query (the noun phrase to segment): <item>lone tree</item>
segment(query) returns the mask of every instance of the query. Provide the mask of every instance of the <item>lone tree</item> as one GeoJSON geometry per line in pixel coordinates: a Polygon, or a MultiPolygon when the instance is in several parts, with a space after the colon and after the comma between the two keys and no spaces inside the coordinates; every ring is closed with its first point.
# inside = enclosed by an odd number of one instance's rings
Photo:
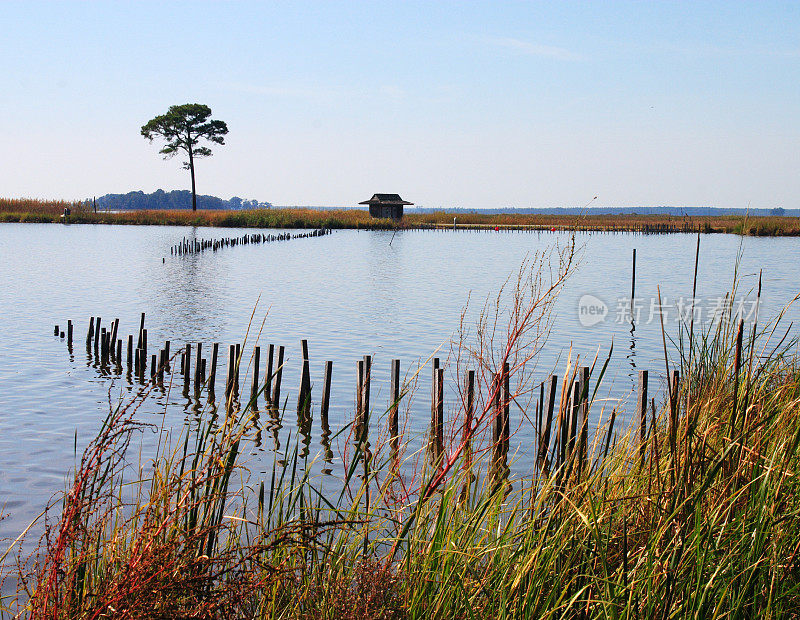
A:
{"type": "Polygon", "coordinates": [[[164,155],[164,159],[168,159],[180,152],[188,153],[188,161],[183,163],[183,168],[190,170],[192,187],[192,210],[197,211],[194,160],[197,157],[211,156],[212,152],[207,146],[200,146],[199,141],[203,139],[220,145],[224,144],[224,136],[229,132],[225,122],[218,120],[210,120],[211,110],[207,105],[194,103],[170,106],[167,113],[156,117],[147,122],[141,129],[141,135],[151,141],[156,137],[161,137],[167,142],[159,152],[164,155]]]}

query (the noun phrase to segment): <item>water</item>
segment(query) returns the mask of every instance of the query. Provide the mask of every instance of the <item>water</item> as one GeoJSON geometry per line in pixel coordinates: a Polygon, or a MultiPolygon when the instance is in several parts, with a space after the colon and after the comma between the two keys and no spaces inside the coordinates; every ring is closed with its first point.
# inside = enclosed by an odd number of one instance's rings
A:
{"type": "MultiPolygon", "coordinates": [[[[511,286],[522,262],[556,243],[566,247],[570,236],[562,233],[397,232],[338,231],[327,237],[231,248],[184,257],[169,256],[169,248],[185,236],[205,239],[238,236],[253,230],[6,224],[0,227],[0,299],[4,311],[0,332],[0,499],[6,519],[0,522],[0,538],[16,536],[52,496],[65,487],[65,476],[83,447],[92,438],[108,408],[132,393],[124,376],[111,381],[86,354],[84,345],[89,316],[102,316],[105,327],[118,317],[123,341],[138,328],[140,312],[146,312],[150,354],[169,339],[174,353],[184,342],[203,341],[206,356],[213,341],[221,342],[221,359],[226,360],[228,343],[243,342],[249,326],[248,347],[259,342],[263,359],[267,343],[287,346],[282,391],[290,410],[280,432],[267,422],[250,444],[250,463],[258,475],[278,440],[284,442],[293,423],[301,363],[300,339],[309,339],[314,405],[317,409],[325,359],[334,361],[330,424],[333,434],[351,421],[355,402],[356,362],[365,355],[373,355],[372,403],[375,416],[387,408],[390,359],[401,358],[401,375],[409,379],[431,355],[448,360],[446,410],[455,410],[455,365],[450,346],[466,305],[467,345],[475,342],[475,323],[487,299],[492,299],[511,276],[511,286]],[[73,354],[52,331],[56,323],[65,331],[68,318],[76,325],[73,354]]],[[[542,381],[553,369],[561,376],[570,349],[588,364],[597,355],[599,368],[613,343],[613,355],[590,418],[596,422],[602,407],[629,405],[637,369],[651,370],[651,393],[663,387],[663,343],[656,309],[658,285],[666,308],[666,334],[677,335],[677,305],[691,297],[695,237],[690,235],[577,234],[579,264],[557,301],[550,339],[538,358],[534,381],[542,381]],[[631,249],[637,248],[637,306],[641,312],[634,333],[623,311],[630,308],[631,249]],[[589,309],[607,307],[605,319],[588,327],[589,309]]],[[[730,289],[737,254],[742,243],[741,293],[755,288],[759,269],[764,271],[761,317],[772,317],[798,293],[796,266],[800,257],[800,240],[749,238],[702,236],[697,296],[701,327],[721,297],[730,289]]],[[[197,406],[174,390],[170,396],[157,392],[140,414],[149,420],[164,418],[166,425],[181,425],[198,415],[197,406]]],[[[426,366],[418,375],[407,427],[416,447],[421,445],[430,417],[430,369],[426,366]]],[[[524,423],[511,441],[518,450],[515,470],[529,469],[533,434],[524,423]]],[[[312,457],[322,449],[318,420],[313,421],[309,448],[312,457]]],[[[797,308],[788,309],[785,326],[799,318],[797,308]]],[[[518,408],[512,407],[512,429],[523,419],[518,408]]],[[[224,360],[217,379],[218,393],[224,390],[224,360]]],[[[340,476],[342,466],[327,467],[340,476]]]]}

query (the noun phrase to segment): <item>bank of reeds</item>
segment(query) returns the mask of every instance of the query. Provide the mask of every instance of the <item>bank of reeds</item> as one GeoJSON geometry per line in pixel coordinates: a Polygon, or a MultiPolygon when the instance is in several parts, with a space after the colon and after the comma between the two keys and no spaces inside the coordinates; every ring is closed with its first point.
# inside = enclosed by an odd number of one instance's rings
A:
{"type": "MultiPolygon", "coordinates": [[[[496,422],[498,382],[492,378],[509,363],[516,398],[538,393],[525,374],[546,329],[547,307],[571,265],[572,254],[559,254],[555,280],[518,278],[511,310],[486,314],[471,362],[479,366],[474,418],[464,425],[465,408],[456,406],[443,456],[438,459],[394,452],[375,430],[384,419],[373,410],[371,444],[351,445],[343,454],[339,491],[326,491],[295,443],[289,442],[265,478],[249,473],[241,445],[252,430],[254,400],[239,406],[231,399],[222,412],[206,411],[197,425],[179,435],[160,434],[156,459],[131,468],[127,448],[141,427],[135,411],[148,396],[144,388],[128,406],[114,409],[80,461],[70,485],[53,515],[37,552],[12,566],[5,557],[5,579],[19,579],[21,597],[3,601],[6,608],[32,618],[353,618],[796,618],[800,603],[800,369],[791,344],[775,326],[741,328],[730,305],[716,326],[679,333],[680,346],[666,363],[683,379],[645,404],[645,424],[621,425],[622,411],[605,411],[584,452],[570,437],[571,387],[579,362],[568,361],[560,404],[538,428],[537,466],[531,475],[493,476],[493,448],[485,433],[496,422]]],[[[602,381],[602,363],[591,365],[594,383],[602,381]]]]}
{"type": "Polygon", "coordinates": [[[589,209],[586,215],[489,214],[440,211],[427,214],[407,213],[400,224],[386,219],[371,218],[367,210],[351,208],[325,210],[310,208],[280,208],[236,211],[142,210],[113,213],[102,211],[95,213],[90,202],[51,201],[34,199],[0,199],[0,222],[61,222],[65,206],[71,209],[70,224],[99,224],[232,227],[255,228],[395,229],[400,228],[452,227],[455,217],[460,228],[530,228],[538,230],[579,230],[609,232],[639,231],[646,232],[680,231],[712,233],[729,233],[756,236],[800,236],[800,218],[783,217],[741,216],[687,217],[659,215],[593,215],[589,209]]]}

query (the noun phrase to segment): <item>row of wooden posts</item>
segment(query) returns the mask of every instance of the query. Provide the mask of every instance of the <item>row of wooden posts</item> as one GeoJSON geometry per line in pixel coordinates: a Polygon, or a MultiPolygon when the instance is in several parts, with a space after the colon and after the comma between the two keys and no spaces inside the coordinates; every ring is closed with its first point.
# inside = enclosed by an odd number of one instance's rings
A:
{"type": "Polygon", "coordinates": [[[331,230],[326,228],[321,228],[307,232],[294,234],[288,233],[273,234],[257,233],[250,233],[237,237],[214,239],[188,239],[184,237],[180,243],[176,244],[170,248],[170,255],[188,255],[201,253],[207,250],[216,251],[224,247],[232,247],[240,245],[261,244],[295,239],[317,237],[330,234],[331,230]]]}
{"type": "MultiPolygon", "coordinates": [[[[553,374],[539,384],[539,398],[535,405],[537,441],[535,456],[537,470],[545,474],[554,473],[569,480],[574,470],[579,478],[588,466],[588,417],[591,400],[589,386],[590,368],[584,365],[563,381],[558,404],[558,376],[553,374]]],[[[490,419],[492,435],[491,464],[493,475],[505,478],[509,472],[507,460],[511,436],[510,406],[515,397],[510,390],[511,369],[506,362],[491,378],[488,386],[490,419]]],[[[204,387],[210,401],[215,400],[216,377],[219,365],[219,343],[212,343],[210,358],[203,358],[203,342],[187,343],[180,352],[178,371],[182,377],[184,395],[189,395],[192,384],[195,397],[199,399],[204,387]]],[[[148,357],[148,338],[143,312],[137,336],[127,335],[127,371],[143,383],[164,384],[165,373],[170,372],[170,341],[148,357]]],[[[269,344],[267,348],[263,380],[261,376],[261,346],[254,347],[249,401],[254,405],[262,395],[269,407],[281,408],[281,386],[286,348],[269,344]]],[[[368,436],[373,365],[371,356],[364,356],[357,364],[357,385],[353,437],[368,467],[369,447],[368,436]]],[[[445,371],[437,357],[432,360],[431,413],[428,452],[433,464],[441,465],[446,457],[444,437],[444,413],[445,371]]],[[[90,317],[86,339],[87,352],[92,353],[102,367],[113,363],[121,371],[123,363],[123,339],[118,337],[119,319],[112,320],[109,330],[102,326],[102,317],[90,317]]],[[[472,437],[476,429],[476,399],[475,370],[468,370],[465,377],[464,413],[460,440],[463,447],[464,463],[469,467],[473,452],[472,437]]],[[[394,358],[391,362],[388,420],[391,453],[395,459],[400,448],[399,405],[405,393],[400,376],[400,360],[394,358]]],[[[298,421],[311,425],[312,390],[308,342],[302,339],[302,369],[297,402],[298,421]]],[[[229,345],[225,397],[226,406],[239,406],[239,368],[242,355],[241,344],[229,345]]],[[[648,372],[639,371],[637,409],[642,447],[646,439],[648,403],[648,372]]],[[[320,416],[323,429],[328,427],[333,361],[325,361],[320,404],[320,416]]],[[[678,371],[673,371],[670,380],[670,438],[677,423],[678,371]]],[[[53,335],[65,337],[71,350],[73,337],[73,322],[69,320],[65,334],[56,324],[53,335]]],[[[605,444],[606,453],[613,423],[612,418],[605,444]]],[[[652,409],[655,416],[655,402],[651,399],[652,409]]]]}

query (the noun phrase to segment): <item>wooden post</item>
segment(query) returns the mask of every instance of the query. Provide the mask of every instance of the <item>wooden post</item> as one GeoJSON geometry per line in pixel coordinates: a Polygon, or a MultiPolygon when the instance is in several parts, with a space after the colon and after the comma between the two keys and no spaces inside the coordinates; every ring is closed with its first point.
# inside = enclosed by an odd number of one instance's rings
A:
{"type": "Polygon", "coordinates": [[[462,441],[464,444],[464,466],[466,471],[470,470],[472,457],[472,428],[474,413],[474,396],[475,374],[475,370],[469,370],[467,374],[467,395],[464,426],[462,436],[462,441]]]}
{"type": "Polygon", "coordinates": [[[226,401],[230,399],[233,392],[234,373],[235,355],[235,345],[229,345],[229,357],[227,370],[226,387],[225,393],[226,397],[226,401]]]}
{"type": "Polygon", "coordinates": [[[202,342],[197,342],[196,359],[195,369],[194,386],[194,392],[196,397],[199,397],[201,391],[202,385],[202,342]]]}
{"type": "Polygon", "coordinates": [[[391,363],[390,378],[390,396],[389,423],[390,441],[393,460],[397,455],[399,447],[399,418],[398,414],[399,404],[400,380],[400,359],[393,359],[391,363]]]}
{"type": "Polygon", "coordinates": [[[639,442],[640,466],[643,466],[646,454],[647,424],[648,384],[648,370],[640,370],[638,374],[638,385],[637,412],[639,419],[639,442]]]}
{"type": "Polygon", "coordinates": [[[148,349],[147,336],[147,330],[143,328],[142,333],[142,343],[141,347],[143,352],[143,355],[141,361],[144,367],[146,367],[147,361],[147,353],[148,349]]]}
{"type": "Polygon", "coordinates": [[[740,319],[737,332],[735,349],[734,378],[733,403],[731,412],[729,428],[730,438],[733,439],[734,437],[737,412],[739,385],[739,381],[741,369],[742,353],[743,329],[744,320],[740,319]]]}
{"type": "Polygon", "coordinates": [[[234,375],[234,379],[233,388],[235,396],[238,398],[240,391],[239,379],[240,375],[241,347],[241,343],[237,343],[235,346],[235,354],[234,375]]]}
{"type": "Polygon", "coordinates": [[[212,354],[211,367],[208,379],[208,388],[209,398],[212,399],[215,392],[215,384],[217,368],[218,359],[219,343],[215,342],[212,346],[212,354]]]}
{"type": "Polygon", "coordinates": [[[551,430],[552,426],[556,393],[558,388],[558,379],[557,375],[549,375],[547,382],[547,395],[543,413],[544,429],[539,438],[539,447],[538,456],[539,470],[547,472],[549,469],[547,462],[547,455],[549,451],[551,430]]]}
{"type": "Polygon", "coordinates": [[[357,361],[357,384],[356,407],[354,437],[356,445],[360,444],[361,428],[363,424],[363,406],[364,376],[365,372],[364,365],[364,359],[357,361]]]}
{"type": "Polygon", "coordinates": [[[133,354],[133,335],[129,334],[128,338],[127,351],[127,368],[130,373],[132,368],[133,354]]]}
{"type": "Polygon", "coordinates": [[[502,376],[498,373],[493,373],[491,383],[490,392],[492,415],[492,479],[497,482],[501,474],[503,431],[503,415],[501,399],[502,399],[502,376]]]}
{"type": "Polygon", "coordinates": [[[274,344],[269,344],[267,356],[267,362],[265,376],[265,381],[264,396],[267,403],[271,403],[271,391],[273,379],[273,366],[274,344]]]}
{"type": "Polygon", "coordinates": [[[122,340],[118,338],[116,345],[116,362],[117,372],[121,372],[122,362],[122,340]]]}
{"type": "Polygon", "coordinates": [[[298,418],[302,420],[307,420],[310,415],[310,407],[311,393],[309,360],[304,358],[301,376],[301,382],[298,396],[297,411],[298,418]]]}
{"type": "Polygon", "coordinates": [[[101,325],[101,317],[97,317],[95,322],[94,345],[94,353],[97,357],[100,343],[101,325]]]}
{"type": "Polygon", "coordinates": [[[68,320],[67,329],[67,340],[68,346],[72,346],[73,334],[73,324],[71,320],[68,320]]]}
{"type": "Polygon", "coordinates": [[[510,390],[510,364],[505,361],[503,371],[503,449],[502,454],[504,473],[505,477],[507,474],[507,455],[509,450],[510,434],[510,401],[511,397],[510,390]]]}
{"type": "MultiPolygon", "coordinates": [[[[113,344],[116,343],[117,339],[118,330],[119,322],[119,318],[116,318],[113,323],[112,326],[110,342],[113,344]]],[[[113,349],[112,351],[112,356],[113,354],[113,349]]]]}
{"type": "MultiPolygon", "coordinates": [[[[260,346],[256,346],[254,349],[254,360],[252,381],[251,390],[251,400],[256,400],[260,389],[259,382],[260,358],[260,346]]],[[[253,407],[257,405],[257,403],[253,403],[253,407]]]]}
{"type": "Polygon", "coordinates": [[[278,350],[277,365],[275,373],[275,379],[273,387],[273,396],[272,401],[274,406],[280,407],[280,391],[282,374],[284,359],[284,346],[279,346],[278,350]]]}
{"type": "Polygon", "coordinates": [[[188,394],[190,383],[191,359],[192,344],[188,343],[185,345],[184,362],[183,372],[184,378],[184,393],[188,394]]]}
{"type": "Polygon", "coordinates": [[[88,351],[90,349],[94,333],[94,316],[90,317],[90,321],[86,339],[86,345],[88,351]]]}
{"type": "Polygon", "coordinates": [[[680,382],[680,374],[678,370],[673,370],[671,378],[670,405],[669,436],[671,453],[673,460],[673,472],[677,465],[675,460],[677,457],[677,438],[678,416],[678,405],[679,401],[678,394],[680,382]]]}
{"type": "Polygon", "coordinates": [[[142,345],[142,336],[144,328],[145,320],[145,313],[143,312],[141,313],[140,326],[139,333],[137,343],[137,348],[140,348],[142,345]]]}
{"type": "Polygon", "coordinates": [[[631,321],[633,321],[633,315],[635,292],[636,266],[636,250],[634,247],[632,255],[632,268],[631,291],[631,298],[630,302],[631,308],[631,321]]]}
{"type": "Polygon", "coordinates": [[[322,399],[320,409],[320,416],[322,421],[326,424],[328,419],[332,373],[333,361],[326,361],[324,371],[323,388],[322,399]]]}
{"type": "Polygon", "coordinates": [[[158,366],[158,383],[163,385],[164,377],[164,372],[166,361],[165,349],[161,349],[160,354],[158,366]]]}
{"type": "Polygon", "coordinates": [[[444,379],[444,367],[437,370],[436,393],[437,391],[435,440],[436,442],[436,460],[440,467],[444,454],[444,443],[443,439],[444,421],[443,411],[444,411],[443,393],[444,379]]]}
{"type": "Polygon", "coordinates": [[[580,472],[588,471],[588,427],[589,391],[589,383],[590,369],[587,365],[581,368],[580,376],[581,388],[580,419],[580,431],[579,444],[580,460],[579,462],[580,472]]]}
{"type": "Polygon", "coordinates": [[[153,379],[154,381],[156,377],[157,365],[157,358],[156,354],[152,354],[151,359],[151,368],[150,372],[152,381],[153,379]]]}

